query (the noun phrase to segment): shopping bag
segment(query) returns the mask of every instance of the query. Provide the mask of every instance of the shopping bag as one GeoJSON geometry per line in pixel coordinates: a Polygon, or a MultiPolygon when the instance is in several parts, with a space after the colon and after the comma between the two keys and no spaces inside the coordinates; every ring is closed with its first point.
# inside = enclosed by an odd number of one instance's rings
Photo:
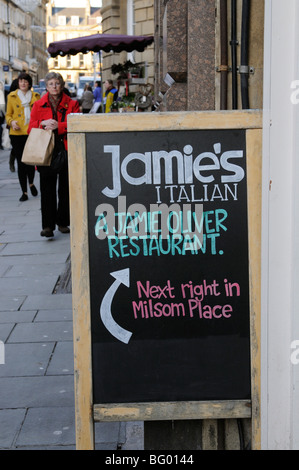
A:
{"type": "Polygon", "coordinates": [[[22,158],[22,162],[29,165],[44,166],[50,166],[55,142],[55,138],[54,133],[50,130],[46,130],[38,128],[32,128],[28,137],[23,151],[22,158]]]}
{"type": "Polygon", "coordinates": [[[3,124],[2,127],[3,128],[2,135],[2,142],[1,142],[3,149],[8,150],[12,149],[11,148],[11,144],[9,134],[9,130],[6,125],[7,124],[3,124]]]}

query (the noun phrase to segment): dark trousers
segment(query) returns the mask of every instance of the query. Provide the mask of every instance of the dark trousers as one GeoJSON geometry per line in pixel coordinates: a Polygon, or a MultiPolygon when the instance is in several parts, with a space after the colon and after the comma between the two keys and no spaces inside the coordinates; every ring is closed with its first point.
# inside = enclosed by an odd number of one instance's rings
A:
{"type": "Polygon", "coordinates": [[[34,182],[35,170],[35,166],[25,164],[21,161],[24,148],[28,135],[10,135],[10,138],[13,149],[14,155],[17,161],[19,182],[23,193],[27,193],[27,180],[31,186],[34,182]]]}
{"type": "Polygon", "coordinates": [[[46,167],[38,167],[38,171],[40,172],[40,183],[41,203],[42,225],[42,229],[49,228],[54,231],[56,225],[64,227],[69,226],[70,222],[69,203],[68,167],[67,163],[59,173],[58,173],[46,167]]]}

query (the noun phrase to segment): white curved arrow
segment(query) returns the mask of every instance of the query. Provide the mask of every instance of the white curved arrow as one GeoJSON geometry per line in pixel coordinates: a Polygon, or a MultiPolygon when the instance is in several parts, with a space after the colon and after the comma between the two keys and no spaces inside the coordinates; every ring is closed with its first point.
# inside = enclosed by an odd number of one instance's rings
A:
{"type": "Polygon", "coordinates": [[[120,284],[125,284],[128,288],[130,284],[129,275],[129,268],[121,270],[110,273],[115,279],[114,283],[111,286],[107,291],[103,298],[100,309],[100,315],[104,325],[107,329],[114,337],[123,342],[127,345],[133,333],[126,330],[116,323],[112,316],[111,309],[112,301],[115,294],[120,284]]]}

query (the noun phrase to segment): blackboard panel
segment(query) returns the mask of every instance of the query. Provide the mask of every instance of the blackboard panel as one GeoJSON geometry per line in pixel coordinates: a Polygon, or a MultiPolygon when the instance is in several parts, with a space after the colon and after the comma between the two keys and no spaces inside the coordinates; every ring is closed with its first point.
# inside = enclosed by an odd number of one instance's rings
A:
{"type": "Polygon", "coordinates": [[[185,130],[178,131],[86,133],[88,222],[94,403],[122,403],[152,401],[225,400],[250,398],[250,348],[246,161],[246,130],[185,130]],[[196,221],[204,223],[203,249],[184,250],[187,246],[174,239],[161,241],[158,230],[155,239],[126,238],[110,240],[97,238],[96,233],[103,224],[97,225],[99,213],[95,211],[100,204],[108,204],[119,212],[117,195],[126,197],[126,209],[132,204],[142,204],[148,213],[152,213],[150,205],[160,203],[179,205],[176,215],[189,203],[193,214],[198,204],[203,205],[203,216],[196,221]],[[162,159],[158,165],[153,156],[160,151],[173,152],[171,172],[162,159]],[[110,314],[108,328],[101,316],[101,309],[110,314]],[[124,284],[110,274],[120,272],[125,275],[124,284]],[[117,338],[111,334],[111,317],[113,331],[119,327],[117,338]],[[112,173],[113,154],[117,165],[112,173]],[[120,172],[120,178],[114,176],[117,168],[120,172]]]}
{"type": "Polygon", "coordinates": [[[94,376],[94,386],[97,393],[98,403],[127,403],[132,402],[173,401],[220,400],[250,399],[250,371],[248,367],[248,340],[231,336],[227,337],[221,336],[217,341],[217,353],[215,349],[215,339],[211,337],[204,339],[197,338],[188,340],[186,345],[181,338],[162,341],[139,341],[133,340],[126,350],[123,346],[110,343],[103,345],[98,343],[94,345],[93,351],[95,371],[99,371],[99,375],[94,376]]]}

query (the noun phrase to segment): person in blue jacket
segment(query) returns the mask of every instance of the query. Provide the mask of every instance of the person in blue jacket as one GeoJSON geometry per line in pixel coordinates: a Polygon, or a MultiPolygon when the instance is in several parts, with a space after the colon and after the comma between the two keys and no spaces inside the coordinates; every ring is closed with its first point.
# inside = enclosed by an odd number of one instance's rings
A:
{"type": "Polygon", "coordinates": [[[101,87],[101,83],[100,81],[96,81],[95,83],[95,87],[93,93],[94,99],[94,103],[99,103],[97,111],[97,113],[100,113],[101,111],[102,93],[101,87]]]}

